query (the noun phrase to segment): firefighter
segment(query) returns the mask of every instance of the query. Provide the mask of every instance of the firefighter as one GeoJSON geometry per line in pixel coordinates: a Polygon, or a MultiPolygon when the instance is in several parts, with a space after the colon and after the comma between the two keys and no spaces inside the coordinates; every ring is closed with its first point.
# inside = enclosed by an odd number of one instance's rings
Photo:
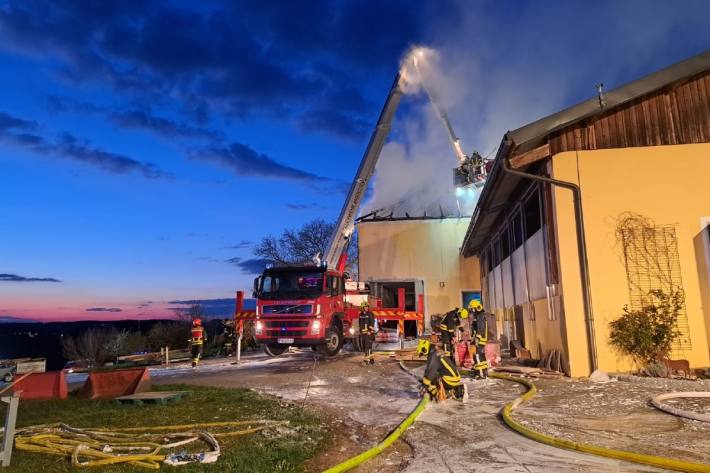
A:
{"type": "Polygon", "coordinates": [[[205,331],[202,325],[202,322],[200,318],[195,318],[192,323],[191,336],[191,344],[192,366],[194,368],[196,368],[199,362],[203,349],[203,344],[205,340],[206,336],[205,331]]]}
{"type": "Polygon", "coordinates": [[[225,319],[223,323],[224,325],[224,334],[225,338],[224,345],[224,351],[227,356],[233,356],[234,352],[235,328],[235,323],[233,319],[225,319]]]}
{"type": "Polygon", "coordinates": [[[462,384],[460,374],[452,360],[444,354],[443,350],[438,345],[434,345],[428,340],[424,339],[420,339],[417,346],[417,354],[420,356],[427,356],[427,360],[424,374],[422,378],[423,389],[427,391],[434,400],[441,400],[451,397],[464,401],[466,400],[466,394],[465,385],[462,384]]]}
{"type": "Polygon", "coordinates": [[[469,302],[468,308],[472,318],[472,336],[476,351],[473,367],[474,375],[481,378],[487,378],[489,365],[485,353],[485,349],[488,339],[488,322],[486,313],[481,302],[474,299],[469,302]]]}
{"type": "Polygon", "coordinates": [[[452,352],[452,346],[457,328],[461,326],[461,321],[459,315],[459,309],[455,308],[445,314],[440,323],[439,327],[441,335],[441,341],[443,345],[444,354],[447,356],[451,356],[452,352]]]}
{"type": "Polygon", "coordinates": [[[372,353],[372,349],[375,332],[375,316],[369,309],[369,303],[365,300],[360,304],[361,310],[358,319],[358,323],[360,334],[360,341],[364,354],[363,364],[374,364],[374,357],[372,353]]]}

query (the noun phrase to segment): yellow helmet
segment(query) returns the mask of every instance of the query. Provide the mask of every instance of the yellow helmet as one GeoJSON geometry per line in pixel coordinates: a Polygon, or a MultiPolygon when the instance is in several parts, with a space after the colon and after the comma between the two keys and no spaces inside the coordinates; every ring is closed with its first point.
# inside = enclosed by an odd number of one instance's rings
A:
{"type": "Polygon", "coordinates": [[[367,300],[363,300],[360,304],[360,308],[363,310],[367,308],[369,308],[369,302],[367,300]]]}
{"type": "Polygon", "coordinates": [[[418,356],[425,356],[429,354],[430,350],[431,343],[429,340],[425,339],[420,339],[417,345],[417,347],[416,351],[418,356]]]}
{"type": "Polygon", "coordinates": [[[463,308],[461,309],[460,309],[458,314],[461,319],[467,319],[469,315],[469,311],[467,309],[463,308]]]}
{"type": "Polygon", "coordinates": [[[484,309],[481,302],[476,299],[474,299],[469,302],[468,307],[471,310],[476,313],[479,312],[483,312],[484,309]]]}

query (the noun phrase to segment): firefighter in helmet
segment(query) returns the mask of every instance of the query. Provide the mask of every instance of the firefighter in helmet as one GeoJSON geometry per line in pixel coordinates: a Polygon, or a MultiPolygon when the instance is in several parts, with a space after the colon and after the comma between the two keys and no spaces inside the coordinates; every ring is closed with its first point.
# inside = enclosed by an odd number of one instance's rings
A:
{"type": "Polygon", "coordinates": [[[196,368],[199,362],[203,349],[203,345],[206,338],[205,331],[200,318],[196,318],[192,321],[191,336],[190,342],[191,346],[192,367],[196,368]]]}
{"type": "Polygon", "coordinates": [[[489,365],[485,353],[485,349],[488,339],[488,322],[487,315],[480,300],[473,300],[469,301],[468,310],[472,318],[472,337],[476,347],[473,369],[474,375],[481,378],[487,378],[489,365]]]}
{"type": "Polygon", "coordinates": [[[225,319],[223,323],[223,329],[225,338],[224,343],[224,353],[228,356],[233,356],[234,352],[235,328],[235,323],[233,319],[225,319]]]}
{"type": "Polygon", "coordinates": [[[441,335],[441,341],[443,345],[444,354],[447,356],[451,356],[453,343],[455,339],[455,333],[457,329],[461,327],[461,323],[460,312],[458,308],[455,308],[445,314],[440,323],[439,327],[441,335]]]}
{"type": "Polygon", "coordinates": [[[427,356],[427,360],[424,374],[422,378],[423,390],[427,391],[434,400],[441,400],[451,397],[464,401],[466,397],[465,385],[461,383],[461,376],[451,358],[445,355],[443,351],[438,344],[433,344],[428,340],[424,339],[420,339],[417,346],[417,352],[418,356],[427,356]]]}
{"type": "Polygon", "coordinates": [[[368,300],[364,300],[360,305],[361,309],[358,318],[358,325],[359,329],[360,343],[364,353],[363,364],[374,364],[374,358],[372,353],[372,349],[375,333],[375,316],[370,310],[368,300]]]}

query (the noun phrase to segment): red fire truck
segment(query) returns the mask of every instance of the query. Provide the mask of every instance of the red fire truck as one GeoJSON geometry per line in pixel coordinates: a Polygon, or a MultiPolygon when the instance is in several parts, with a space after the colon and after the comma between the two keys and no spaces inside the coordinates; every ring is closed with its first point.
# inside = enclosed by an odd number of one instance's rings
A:
{"type": "MultiPolygon", "coordinates": [[[[405,311],[403,292],[398,295],[398,308],[383,308],[381,302],[368,295],[364,284],[348,281],[348,275],[345,271],[348,246],[353,232],[357,213],[387,137],[407,79],[398,73],[387,97],[348,194],[325,254],[314,257],[313,264],[281,267],[269,267],[255,280],[253,289],[256,300],[255,338],[268,355],[277,356],[287,350],[289,346],[309,346],[329,356],[339,353],[346,338],[352,338],[357,349],[357,325],[359,305],[363,297],[368,298],[378,321],[392,325],[396,321],[396,335],[403,336],[405,320],[416,321],[416,334],[423,332],[423,296],[418,300],[413,310],[405,311]]],[[[470,177],[480,171],[479,155],[465,156],[444,111],[427,90],[431,102],[446,128],[459,161],[459,167],[454,170],[454,180],[457,185],[473,185],[476,181],[470,177]]],[[[424,50],[416,49],[410,52],[415,64],[424,57],[424,50]]]]}

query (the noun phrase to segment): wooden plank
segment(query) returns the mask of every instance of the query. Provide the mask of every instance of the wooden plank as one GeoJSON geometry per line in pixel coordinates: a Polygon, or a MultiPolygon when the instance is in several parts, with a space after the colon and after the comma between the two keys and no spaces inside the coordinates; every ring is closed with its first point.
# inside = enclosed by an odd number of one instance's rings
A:
{"type": "Polygon", "coordinates": [[[539,161],[546,158],[550,156],[550,144],[546,144],[515,156],[510,159],[510,164],[512,168],[519,168],[526,165],[539,161]]]}
{"type": "Polygon", "coordinates": [[[171,401],[176,401],[192,394],[188,391],[170,392],[164,391],[152,392],[144,392],[115,398],[113,402],[117,404],[131,404],[139,406],[143,405],[145,403],[153,403],[163,405],[171,401]]]}

